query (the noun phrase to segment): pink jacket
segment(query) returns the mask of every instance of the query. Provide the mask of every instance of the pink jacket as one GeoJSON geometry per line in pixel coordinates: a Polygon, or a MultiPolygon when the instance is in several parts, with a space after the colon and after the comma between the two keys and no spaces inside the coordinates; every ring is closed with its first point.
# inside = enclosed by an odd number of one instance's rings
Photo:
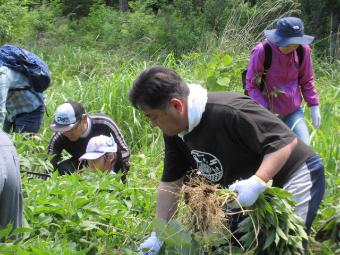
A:
{"type": "Polygon", "coordinates": [[[302,100],[302,96],[309,106],[318,105],[319,101],[316,89],[314,85],[314,81],[313,64],[312,64],[310,47],[307,45],[303,45],[303,60],[299,69],[299,65],[298,56],[296,51],[286,55],[280,52],[279,48],[268,40],[266,40],[272,48],[272,59],[270,68],[267,71],[263,93],[256,84],[256,74],[262,73],[264,69],[263,65],[264,61],[264,48],[262,43],[259,44],[253,49],[251,58],[248,65],[248,69],[246,77],[246,86],[249,96],[265,107],[282,116],[285,116],[295,111],[301,104],[302,100]]]}

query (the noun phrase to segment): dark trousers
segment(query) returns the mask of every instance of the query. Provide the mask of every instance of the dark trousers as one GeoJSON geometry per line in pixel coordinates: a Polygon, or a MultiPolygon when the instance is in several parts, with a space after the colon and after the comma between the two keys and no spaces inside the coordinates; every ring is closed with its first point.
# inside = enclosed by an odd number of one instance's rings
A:
{"type": "Polygon", "coordinates": [[[60,162],[57,166],[57,169],[60,175],[71,174],[77,171],[77,170],[82,168],[82,165],[79,165],[79,161],[73,158],[69,158],[71,159],[64,160],[60,162]]]}
{"type": "Polygon", "coordinates": [[[5,119],[3,129],[6,133],[10,133],[12,131],[16,133],[38,133],[40,129],[40,127],[42,123],[45,111],[45,106],[43,105],[31,112],[27,113],[23,113],[16,115],[14,120],[13,121],[9,121],[7,117],[5,119]]]}

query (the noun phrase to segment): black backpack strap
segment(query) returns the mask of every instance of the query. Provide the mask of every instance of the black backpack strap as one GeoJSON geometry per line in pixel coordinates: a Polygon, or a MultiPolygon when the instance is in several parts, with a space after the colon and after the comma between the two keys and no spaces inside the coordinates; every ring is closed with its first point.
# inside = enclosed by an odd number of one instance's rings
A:
{"type": "Polygon", "coordinates": [[[12,92],[16,91],[31,90],[31,88],[29,87],[24,87],[22,88],[10,88],[9,91],[14,91],[12,92]]]}
{"type": "Polygon", "coordinates": [[[264,90],[266,74],[268,69],[270,68],[272,60],[272,50],[270,45],[266,42],[263,43],[263,44],[265,56],[264,61],[264,71],[262,75],[260,86],[260,91],[262,92],[264,90]]]}
{"type": "Polygon", "coordinates": [[[304,56],[303,46],[301,45],[299,45],[297,49],[298,60],[299,62],[299,67],[301,66],[304,56]]]}
{"type": "MultiPolygon", "coordinates": [[[[264,89],[264,82],[266,77],[266,73],[269,68],[270,68],[272,59],[272,51],[271,47],[267,42],[263,42],[264,52],[265,56],[264,61],[264,71],[261,78],[261,82],[259,85],[259,86],[261,93],[264,89]]],[[[246,77],[247,69],[244,69],[242,73],[242,80],[243,88],[245,92],[246,95],[248,95],[247,91],[246,90],[246,77]]]]}
{"type": "Polygon", "coordinates": [[[302,74],[300,72],[300,68],[302,64],[304,56],[304,50],[302,45],[299,45],[297,49],[296,50],[298,57],[298,79],[300,79],[302,74]]]}
{"type": "Polygon", "coordinates": [[[266,71],[270,68],[272,59],[272,50],[270,45],[266,42],[264,43],[263,44],[265,54],[264,65],[264,73],[266,73],[266,71]]]}

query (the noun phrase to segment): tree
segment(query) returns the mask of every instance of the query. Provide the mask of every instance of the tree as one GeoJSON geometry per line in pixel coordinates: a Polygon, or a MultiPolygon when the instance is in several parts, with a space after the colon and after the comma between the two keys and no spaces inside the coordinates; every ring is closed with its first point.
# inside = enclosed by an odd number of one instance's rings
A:
{"type": "Polygon", "coordinates": [[[128,0],[119,0],[120,7],[120,11],[123,12],[129,11],[128,10],[128,0]]]}
{"type": "Polygon", "coordinates": [[[340,58],[339,53],[337,40],[339,40],[340,12],[340,2],[337,0],[326,0],[322,1],[316,0],[300,0],[302,11],[303,18],[305,23],[305,29],[307,34],[315,35],[318,42],[316,46],[320,49],[327,50],[328,55],[336,58],[340,58]]]}

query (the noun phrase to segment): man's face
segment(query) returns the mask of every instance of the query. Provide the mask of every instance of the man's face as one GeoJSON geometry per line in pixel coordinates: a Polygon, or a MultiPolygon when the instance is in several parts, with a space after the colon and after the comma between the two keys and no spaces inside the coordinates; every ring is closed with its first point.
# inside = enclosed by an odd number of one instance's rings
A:
{"type": "Polygon", "coordinates": [[[86,130],[87,126],[87,119],[85,115],[71,130],[61,133],[71,141],[77,141],[84,132],[86,130]]]}
{"type": "Polygon", "coordinates": [[[163,133],[169,136],[173,136],[187,129],[188,124],[187,123],[187,115],[184,104],[180,100],[176,99],[177,101],[173,103],[169,103],[166,109],[155,109],[147,107],[143,107],[142,110],[149,119],[151,126],[160,128],[163,133]]]}
{"type": "Polygon", "coordinates": [[[291,45],[287,45],[286,47],[279,47],[279,50],[284,54],[288,54],[294,51],[298,48],[299,45],[297,44],[289,44],[291,45]]]}
{"type": "Polygon", "coordinates": [[[102,156],[96,159],[92,160],[87,160],[89,168],[92,170],[96,170],[97,169],[104,172],[105,171],[110,171],[112,165],[115,160],[115,156],[111,156],[110,158],[105,155],[102,156]]]}

